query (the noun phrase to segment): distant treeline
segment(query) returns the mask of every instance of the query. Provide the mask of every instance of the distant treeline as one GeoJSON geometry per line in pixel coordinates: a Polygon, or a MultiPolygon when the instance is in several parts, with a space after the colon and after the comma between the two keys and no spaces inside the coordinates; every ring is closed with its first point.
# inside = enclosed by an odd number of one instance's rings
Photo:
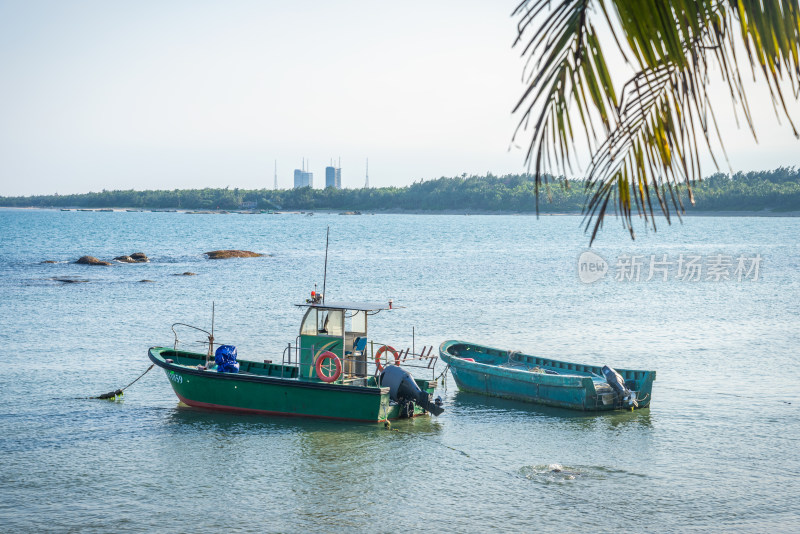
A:
{"type": "MultiPolygon", "coordinates": [[[[438,210],[532,212],[536,209],[534,180],[530,175],[514,175],[496,176],[489,174],[485,176],[466,176],[419,181],[405,187],[395,187],[360,189],[317,189],[305,188],[284,190],[210,189],[134,191],[121,190],[69,195],[42,195],[22,197],[0,197],[0,206],[12,207],[140,208],[144,209],[235,210],[255,201],[257,209],[308,210],[438,210]]],[[[696,201],[695,210],[722,211],[800,211],[800,170],[794,167],[784,167],[769,171],[713,175],[694,185],[693,190],[696,201]]],[[[549,178],[550,187],[540,190],[539,207],[542,212],[580,212],[586,202],[586,192],[582,181],[572,180],[566,188],[562,178],[549,178]]],[[[685,206],[690,207],[685,189],[680,187],[685,206]]]]}

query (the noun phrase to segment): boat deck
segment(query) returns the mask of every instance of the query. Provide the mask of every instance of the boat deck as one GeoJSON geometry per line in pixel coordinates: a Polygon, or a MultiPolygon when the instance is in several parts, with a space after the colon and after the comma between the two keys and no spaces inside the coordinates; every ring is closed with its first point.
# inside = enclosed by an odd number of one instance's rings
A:
{"type": "MultiPolygon", "coordinates": [[[[546,369],[552,370],[565,377],[574,376],[598,378],[604,382],[601,366],[580,364],[525,354],[518,351],[510,351],[457,341],[446,341],[441,346],[448,345],[447,353],[458,358],[472,358],[475,362],[495,366],[508,366],[513,369],[518,365],[522,367],[546,369]]],[[[636,381],[644,379],[648,371],[615,368],[626,381],[636,381]]],[[[656,375],[652,372],[653,381],[656,375]]]]}
{"type": "MultiPolygon", "coordinates": [[[[237,374],[243,376],[266,377],[288,379],[300,381],[306,381],[319,382],[315,379],[310,380],[300,377],[299,367],[295,365],[285,365],[267,360],[260,362],[248,360],[239,360],[240,368],[237,374]]],[[[163,350],[160,355],[167,361],[171,359],[172,364],[196,371],[217,372],[217,367],[212,358],[207,368],[205,366],[208,360],[206,355],[192,352],[176,350],[163,350]]],[[[339,385],[362,387],[379,387],[375,377],[354,377],[344,377],[339,385]]]]}
{"type": "MultiPolygon", "coordinates": [[[[613,390],[604,377],[600,376],[588,371],[571,370],[569,373],[558,372],[557,375],[564,377],[590,377],[593,381],[596,392],[600,394],[613,392],[613,390]]],[[[548,374],[543,368],[526,362],[512,360],[498,365],[498,367],[511,369],[519,371],[526,371],[536,373],[548,374]]],[[[548,373],[552,375],[557,373],[548,373]]]]}

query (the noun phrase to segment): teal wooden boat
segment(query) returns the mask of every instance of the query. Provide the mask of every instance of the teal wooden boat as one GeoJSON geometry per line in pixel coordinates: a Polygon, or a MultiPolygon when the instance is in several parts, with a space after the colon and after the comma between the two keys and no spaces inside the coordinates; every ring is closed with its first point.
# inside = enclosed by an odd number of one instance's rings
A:
{"type": "Polygon", "coordinates": [[[656,377],[656,371],[621,369],[615,371],[609,368],[561,361],[449,339],[441,344],[439,353],[442,360],[446,362],[460,390],[551,406],[587,411],[600,411],[641,408],[649,406],[651,400],[652,384],[656,377]]]}
{"type": "Polygon", "coordinates": [[[431,347],[427,354],[414,355],[406,352],[404,357],[390,346],[369,341],[367,335],[368,319],[380,312],[392,309],[391,300],[388,306],[370,303],[325,303],[313,292],[312,299],[298,306],[305,309],[298,337],[284,348],[280,361],[235,358],[231,361],[220,358],[222,348],[227,346],[225,355],[236,354],[235,347],[224,345],[215,349],[214,333],[180,323],[174,324],[175,346],[149,348],[149,359],[164,371],[177,397],[187,405],[201,408],[263,414],[377,422],[432,413],[438,415],[443,411],[440,399],[433,400],[436,380],[413,378],[405,367],[421,367],[433,376],[431,347]],[[208,352],[179,351],[176,327],[187,327],[203,331],[208,337],[208,352]],[[391,354],[391,361],[384,360],[391,354]]]}

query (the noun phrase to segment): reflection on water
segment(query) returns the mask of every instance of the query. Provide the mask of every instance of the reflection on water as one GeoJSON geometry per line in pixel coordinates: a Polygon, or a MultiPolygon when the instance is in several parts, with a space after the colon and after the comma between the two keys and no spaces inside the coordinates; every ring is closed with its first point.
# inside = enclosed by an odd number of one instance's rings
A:
{"type": "MultiPolygon", "coordinates": [[[[234,434],[245,434],[250,432],[271,433],[287,433],[314,436],[314,439],[327,439],[326,436],[335,436],[331,439],[341,440],[343,434],[354,435],[369,434],[386,431],[385,423],[372,423],[352,421],[339,421],[301,417],[272,415],[268,416],[233,412],[192,407],[178,402],[174,409],[165,410],[168,414],[164,421],[165,426],[174,425],[171,429],[177,432],[186,431],[211,431],[234,434]]],[[[413,418],[392,421],[389,429],[411,434],[435,434],[441,430],[441,424],[428,415],[413,418]]]]}
{"type": "Polygon", "coordinates": [[[181,403],[176,403],[175,409],[169,411],[169,416],[164,422],[168,425],[174,425],[171,429],[177,432],[196,431],[211,431],[232,434],[230,435],[257,433],[263,434],[282,433],[301,434],[305,432],[312,433],[350,425],[355,426],[359,423],[339,423],[301,417],[267,416],[191,407],[181,403]]]}
{"type": "Polygon", "coordinates": [[[488,396],[470,392],[456,391],[449,399],[453,410],[457,410],[473,417],[489,417],[498,416],[519,417],[548,420],[556,420],[560,423],[587,429],[612,429],[629,425],[633,425],[645,428],[652,428],[652,421],[650,407],[629,411],[585,412],[541,405],[514,400],[488,396]]]}

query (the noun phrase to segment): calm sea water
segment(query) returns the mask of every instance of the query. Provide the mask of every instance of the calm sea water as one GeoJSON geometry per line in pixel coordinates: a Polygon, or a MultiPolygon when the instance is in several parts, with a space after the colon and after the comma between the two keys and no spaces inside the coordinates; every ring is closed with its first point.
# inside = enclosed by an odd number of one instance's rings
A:
{"type": "Polygon", "coordinates": [[[587,243],[576,217],[374,215],[187,215],[180,213],[107,213],[0,210],[0,340],[4,349],[0,389],[0,531],[14,531],[366,531],[430,530],[447,532],[508,531],[795,531],[800,523],[800,403],[796,370],[800,335],[800,218],[693,218],[653,234],[642,231],[633,243],[612,219],[592,250],[610,264],[607,277],[591,285],[579,281],[577,262],[587,243]],[[407,308],[379,314],[370,324],[372,337],[399,347],[419,347],[457,338],[568,360],[658,370],[651,408],[631,413],[583,415],[458,392],[452,378],[440,390],[447,411],[440,417],[394,423],[392,432],[381,425],[337,423],[206,412],[179,405],[163,373],[154,370],[129,389],[121,403],[83,399],[126,385],[148,367],[147,347],[172,343],[171,323],[179,321],[209,328],[215,301],[217,340],[237,345],[241,358],[276,358],[297,333],[302,311],[295,307],[323,278],[325,227],[331,226],[328,299],[393,300],[407,308]],[[679,255],[698,256],[707,270],[710,256],[730,256],[732,280],[681,280],[677,275],[679,255]],[[152,258],[147,264],[88,267],[70,263],[86,253],[104,259],[141,250],[152,258]],[[209,261],[201,253],[225,247],[269,253],[265,258],[209,261]],[[758,277],[735,277],[736,257],[760,258],[758,277]],[[643,263],[639,281],[614,279],[633,254],[643,263]],[[666,282],[660,273],[648,281],[650,257],[671,261],[666,282]],[[64,284],[57,277],[85,279],[88,283],[64,284]],[[198,276],[173,276],[189,270],[198,276]]]}

